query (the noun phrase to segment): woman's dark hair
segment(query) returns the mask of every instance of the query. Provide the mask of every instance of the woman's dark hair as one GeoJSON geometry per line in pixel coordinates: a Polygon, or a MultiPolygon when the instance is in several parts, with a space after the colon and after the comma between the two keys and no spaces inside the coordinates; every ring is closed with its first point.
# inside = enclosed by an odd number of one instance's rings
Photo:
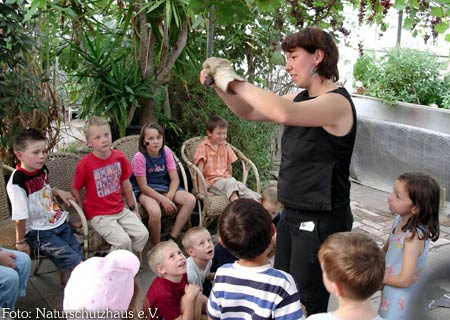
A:
{"type": "Polygon", "coordinates": [[[164,131],[160,125],[158,123],[154,122],[149,122],[142,126],[142,127],[140,131],[139,142],[139,151],[143,153],[147,153],[145,142],[145,130],[148,129],[153,129],[157,130],[159,134],[163,137],[163,142],[160,150],[164,148],[164,131]]]}
{"type": "Polygon", "coordinates": [[[335,82],[339,80],[339,74],[337,66],[339,58],[339,53],[335,42],[332,36],[328,33],[316,27],[307,27],[296,33],[286,36],[282,42],[281,47],[284,52],[292,52],[297,48],[302,48],[312,55],[318,48],[324,52],[324,57],[321,63],[317,67],[317,73],[321,76],[327,79],[331,79],[335,82]]]}
{"type": "Polygon", "coordinates": [[[419,239],[430,239],[435,242],[439,237],[439,215],[440,193],[440,186],[431,176],[418,172],[413,172],[411,173],[405,173],[399,176],[397,180],[405,183],[405,189],[414,205],[418,208],[418,212],[410,217],[406,224],[402,228],[403,231],[410,230],[414,236],[417,231],[416,228],[421,227],[425,228],[423,237],[419,233],[419,239]]]}

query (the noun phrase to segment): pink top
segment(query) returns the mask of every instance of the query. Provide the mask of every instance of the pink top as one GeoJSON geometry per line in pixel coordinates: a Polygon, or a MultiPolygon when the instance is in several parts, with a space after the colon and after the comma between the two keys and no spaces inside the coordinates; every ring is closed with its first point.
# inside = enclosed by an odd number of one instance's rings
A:
{"type": "MultiPolygon", "coordinates": [[[[131,165],[134,171],[135,176],[146,176],[146,160],[143,153],[141,152],[137,152],[133,158],[131,162],[131,165]]],[[[165,154],[166,164],[166,168],[167,172],[174,171],[176,171],[176,164],[171,150],[166,146],[165,145],[163,150],[165,154]]]]}
{"type": "Polygon", "coordinates": [[[213,148],[208,138],[207,138],[199,144],[194,155],[194,164],[198,164],[200,160],[203,160],[204,162],[203,174],[207,183],[208,188],[216,181],[222,178],[227,178],[231,177],[231,173],[228,170],[228,165],[236,161],[237,157],[235,153],[227,143],[223,144],[219,144],[217,150],[213,148]]]}

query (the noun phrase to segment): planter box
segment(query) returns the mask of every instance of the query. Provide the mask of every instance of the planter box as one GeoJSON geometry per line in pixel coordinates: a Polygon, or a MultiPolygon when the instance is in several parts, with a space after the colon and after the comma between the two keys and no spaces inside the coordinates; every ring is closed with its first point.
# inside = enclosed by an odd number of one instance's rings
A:
{"type": "Polygon", "coordinates": [[[413,171],[421,171],[433,176],[446,191],[442,193],[448,200],[450,193],[450,111],[423,106],[403,103],[393,106],[387,105],[378,99],[357,95],[353,97],[358,116],[358,127],[354,153],[352,158],[351,169],[352,177],[356,179],[365,185],[389,192],[392,190],[393,182],[397,176],[404,172],[413,171]]]}

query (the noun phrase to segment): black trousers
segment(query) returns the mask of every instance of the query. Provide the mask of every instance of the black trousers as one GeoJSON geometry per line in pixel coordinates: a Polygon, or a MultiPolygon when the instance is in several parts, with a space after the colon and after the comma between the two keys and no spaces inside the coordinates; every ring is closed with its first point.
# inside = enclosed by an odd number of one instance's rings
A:
{"type": "Polygon", "coordinates": [[[276,255],[275,253],[275,268],[283,270],[291,274],[296,282],[300,297],[301,302],[305,305],[308,316],[314,314],[327,311],[329,299],[329,294],[323,284],[321,268],[318,259],[318,251],[320,246],[329,235],[338,232],[351,231],[353,220],[350,205],[331,211],[304,211],[287,208],[283,209],[282,214],[277,226],[276,255]]]}

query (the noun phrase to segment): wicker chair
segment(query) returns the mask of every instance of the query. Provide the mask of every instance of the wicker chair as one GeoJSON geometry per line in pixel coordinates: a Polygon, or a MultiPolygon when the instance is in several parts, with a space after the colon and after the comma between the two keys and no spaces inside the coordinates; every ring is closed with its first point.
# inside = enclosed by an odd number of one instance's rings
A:
{"type": "MultiPolygon", "coordinates": [[[[55,153],[50,153],[47,158],[46,165],[49,170],[49,181],[51,186],[70,192],[71,187],[77,163],[80,161],[81,157],[72,153],[57,152],[55,153]]],[[[96,252],[104,252],[109,251],[110,247],[97,232],[90,228],[84,213],[80,206],[75,201],[69,200],[71,206],[63,209],[69,211],[70,215],[77,214],[80,219],[82,224],[81,228],[76,228],[75,232],[83,237],[83,251],[86,258],[96,252]]]]}
{"type": "Polygon", "coordinates": [[[15,235],[15,222],[11,218],[11,214],[8,202],[6,187],[6,183],[4,177],[5,173],[10,173],[14,169],[4,164],[0,160],[0,246],[6,248],[11,249],[15,249],[16,236],[15,235]]]}
{"type": "MultiPolygon", "coordinates": [[[[130,135],[132,136],[127,136],[119,139],[113,142],[112,145],[113,148],[122,152],[126,157],[130,163],[135,155],[139,150],[139,135],[130,135]]],[[[180,182],[185,190],[188,191],[188,182],[186,172],[181,162],[174,152],[172,152],[177,168],[177,170],[181,180],[180,182]]],[[[139,210],[138,212],[144,219],[148,217],[148,215],[140,204],[138,206],[139,210]]]]}
{"type": "MultiPolygon", "coordinates": [[[[181,153],[181,157],[188,167],[192,181],[193,188],[192,192],[196,196],[200,215],[199,225],[207,226],[222,213],[225,207],[230,203],[226,196],[218,195],[212,195],[207,192],[205,193],[200,193],[198,187],[200,183],[203,187],[203,190],[207,190],[207,184],[202,172],[200,170],[193,162],[193,159],[197,146],[206,138],[202,136],[198,136],[187,140],[182,144],[181,153]]],[[[256,190],[259,194],[261,191],[261,185],[258,171],[254,163],[249,159],[238,149],[229,143],[229,145],[235,153],[242,166],[242,181],[245,185],[251,172],[252,172],[256,183],[256,190]]]]}

